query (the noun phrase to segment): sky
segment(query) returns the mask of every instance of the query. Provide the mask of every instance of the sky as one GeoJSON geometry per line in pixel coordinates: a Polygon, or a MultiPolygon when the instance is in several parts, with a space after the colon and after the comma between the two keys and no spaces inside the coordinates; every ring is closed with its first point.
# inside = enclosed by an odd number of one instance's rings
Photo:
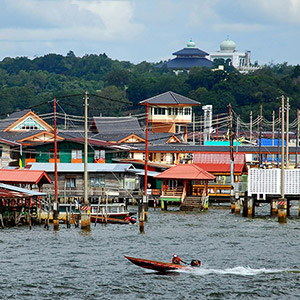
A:
{"type": "Polygon", "coordinates": [[[1,62],[5,57],[24,57],[32,58],[52,53],[65,55],[71,50],[79,57],[90,54],[100,54],[105,53],[108,57],[122,61],[129,61],[136,64],[143,61],[156,62],[173,58],[171,54],[185,47],[190,38],[196,43],[196,47],[209,53],[219,51],[220,43],[228,37],[236,43],[238,51],[251,50],[251,63],[257,62],[261,65],[268,64],[280,64],[286,62],[290,65],[296,65],[300,63],[300,0],[120,0],[116,1],[110,0],[0,0],[0,58],[1,62]]]}

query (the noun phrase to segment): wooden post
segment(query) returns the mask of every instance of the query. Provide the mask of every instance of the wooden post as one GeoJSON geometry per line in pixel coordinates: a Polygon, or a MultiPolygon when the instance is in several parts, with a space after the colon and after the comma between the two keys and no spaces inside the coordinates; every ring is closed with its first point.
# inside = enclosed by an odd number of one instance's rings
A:
{"type": "MultiPolygon", "coordinates": [[[[144,204],[143,206],[144,199],[141,199],[141,203],[139,203],[139,227],[140,233],[144,233],[144,221],[145,217],[144,208],[144,204]]],[[[145,197],[144,195],[143,197],[145,197]]]]}
{"type": "Polygon", "coordinates": [[[241,205],[240,204],[239,192],[236,192],[235,197],[235,214],[240,214],[241,205]]]}
{"type": "Polygon", "coordinates": [[[249,196],[251,197],[248,197],[248,204],[247,202],[248,206],[247,204],[248,210],[248,218],[252,218],[253,216],[253,197],[249,196]]]}
{"type": "Polygon", "coordinates": [[[272,199],[271,202],[271,216],[276,216],[278,212],[278,201],[276,199],[272,199]]]}
{"type": "MultiPolygon", "coordinates": [[[[300,199],[299,202],[299,207],[298,214],[300,217],[300,199]]],[[[1,216],[2,216],[2,215],[1,214],[1,216]]]]}

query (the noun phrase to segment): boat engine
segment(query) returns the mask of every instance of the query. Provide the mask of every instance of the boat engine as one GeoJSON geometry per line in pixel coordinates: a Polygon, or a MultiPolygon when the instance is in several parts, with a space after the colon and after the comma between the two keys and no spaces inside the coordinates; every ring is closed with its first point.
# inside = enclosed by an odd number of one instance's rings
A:
{"type": "Polygon", "coordinates": [[[192,260],[191,262],[191,266],[196,267],[200,267],[201,263],[201,261],[199,260],[192,260]]]}

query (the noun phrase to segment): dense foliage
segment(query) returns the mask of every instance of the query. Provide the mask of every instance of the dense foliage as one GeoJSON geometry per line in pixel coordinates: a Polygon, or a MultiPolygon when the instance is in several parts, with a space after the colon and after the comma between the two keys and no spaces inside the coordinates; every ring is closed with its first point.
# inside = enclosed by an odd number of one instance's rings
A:
{"type": "Polygon", "coordinates": [[[0,88],[1,114],[3,116],[16,110],[33,107],[36,112],[43,113],[52,111],[51,105],[47,102],[56,97],[60,99],[65,111],[70,114],[83,115],[83,94],[86,89],[90,95],[89,111],[91,115],[115,116],[139,112],[145,109],[138,106],[138,102],[145,99],[170,90],[186,96],[205,104],[212,104],[215,114],[228,111],[227,104],[231,103],[235,111],[241,115],[242,119],[248,120],[250,111],[253,111],[254,116],[259,113],[259,105],[263,104],[263,113],[266,118],[271,119],[272,111],[277,110],[280,105],[280,95],[290,96],[291,112],[291,118],[296,117],[296,110],[300,105],[300,66],[291,66],[286,63],[275,65],[269,65],[249,74],[242,74],[231,68],[225,68],[227,71],[215,71],[205,68],[193,68],[189,73],[185,72],[176,75],[165,67],[157,69],[156,64],[144,62],[136,65],[128,62],[113,60],[104,54],[96,55],[86,55],[78,58],[71,50],[66,56],[51,54],[31,59],[25,57],[7,58],[0,62],[0,88]]]}

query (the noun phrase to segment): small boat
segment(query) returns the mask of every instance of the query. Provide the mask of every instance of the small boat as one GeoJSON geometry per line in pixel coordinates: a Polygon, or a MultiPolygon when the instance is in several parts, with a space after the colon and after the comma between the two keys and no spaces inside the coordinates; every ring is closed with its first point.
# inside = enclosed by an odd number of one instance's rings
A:
{"type": "Polygon", "coordinates": [[[96,223],[94,222],[101,223],[110,223],[129,224],[133,224],[137,221],[136,220],[132,215],[136,214],[135,213],[129,212],[126,208],[125,204],[123,203],[112,203],[114,204],[109,204],[91,205],[91,222],[96,223]]]}
{"type": "Polygon", "coordinates": [[[192,260],[190,264],[183,265],[164,262],[157,261],[153,260],[144,259],[131,257],[129,256],[125,256],[129,261],[138,266],[145,268],[154,270],[160,272],[166,272],[178,270],[186,270],[188,271],[193,270],[200,267],[201,263],[199,260],[192,260]]]}

